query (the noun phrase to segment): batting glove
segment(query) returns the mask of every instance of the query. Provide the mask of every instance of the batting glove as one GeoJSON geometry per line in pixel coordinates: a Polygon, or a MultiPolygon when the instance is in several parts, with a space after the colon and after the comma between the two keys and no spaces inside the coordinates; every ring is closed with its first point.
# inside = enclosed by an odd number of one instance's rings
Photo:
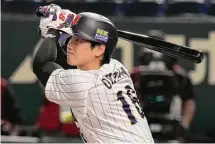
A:
{"type": "Polygon", "coordinates": [[[58,6],[54,4],[51,4],[51,5],[40,7],[38,8],[36,12],[37,16],[41,17],[40,22],[40,26],[39,26],[42,37],[44,37],[46,35],[49,28],[55,29],[66,32],[70,29],[70,26],[74,17],[77,15],[71,11],[66,9],[62,9],[58,6]]]}
{"type": "Polygon", "coordinates": [[[56,29],[60,31],[62,31],[68,33],[68,31],[71,31],[71,28],[72,20],[75,18],[76,14],[67,9],[63,9],[61,10],[56,12],[53,17],[52,20],[53,21],[48,24],[48,28],[51,28],[56,29]]]}
{"type": "Polygon", "coordinates": [[[41,6],[37,8],[36,13],[37,16],[40,17],[39,29],[39,33],[43,38],[47,33],[48,29],[47,25],[51,22],[52,22],[53,17],[56,12],[61,10],[61,7],[57,5],[53,4],[52,4],[45,6],[41,6]]]}

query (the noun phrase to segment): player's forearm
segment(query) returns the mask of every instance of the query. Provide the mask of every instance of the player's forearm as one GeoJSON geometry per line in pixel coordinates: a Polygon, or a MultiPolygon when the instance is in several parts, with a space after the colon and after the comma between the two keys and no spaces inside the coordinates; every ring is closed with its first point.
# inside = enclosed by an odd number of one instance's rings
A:
{"type": "Polygon", "coordinates": [[[57,32],[54,30],[50,30],[48,33],[50,37],[46,37],[41,44],[33,59],[33,71],[34,73],[43,84],[44,85],[45,85],[51,73],[55,70],[62,67],[56,63],[55,63],[57,56],[57,41],[59,36],[57,32]]]}
{"type": "Polygon", "coordinates": [[[183,125],[185,128],[189,128],[191,122],[195,114],[195,101],[192,99],[185,101],[183,111],[182,121],[183,125]]]}

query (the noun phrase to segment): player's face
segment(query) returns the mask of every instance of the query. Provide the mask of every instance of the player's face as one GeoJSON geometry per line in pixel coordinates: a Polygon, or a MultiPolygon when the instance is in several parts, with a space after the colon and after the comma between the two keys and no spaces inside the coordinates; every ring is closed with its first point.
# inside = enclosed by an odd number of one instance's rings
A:
{"type": "Polygon", "coordinates": [[[67,46],[67,60],[68,64],[75,66],[76,66],[80,69],[87,70],[94,69],[98,69],[96,68],[100,67],[99,59],[98,59],[104,52],[105,46],[102,50],[100,47],[93,48],[92,50],[90,41],[85,40],[74,37],[72,37],[69,42],[67,46]]]}

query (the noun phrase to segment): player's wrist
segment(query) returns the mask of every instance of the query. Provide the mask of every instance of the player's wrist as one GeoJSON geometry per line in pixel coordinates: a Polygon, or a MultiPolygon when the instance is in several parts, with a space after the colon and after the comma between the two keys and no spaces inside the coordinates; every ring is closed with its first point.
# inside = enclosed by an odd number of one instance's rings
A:
{"type": "Polygon", "coordinates": [[[51,28],[49,28],[47,33],[45,37],[55,38],[59,39],[60,35],[60,32],[58,30],[51,28]]]}

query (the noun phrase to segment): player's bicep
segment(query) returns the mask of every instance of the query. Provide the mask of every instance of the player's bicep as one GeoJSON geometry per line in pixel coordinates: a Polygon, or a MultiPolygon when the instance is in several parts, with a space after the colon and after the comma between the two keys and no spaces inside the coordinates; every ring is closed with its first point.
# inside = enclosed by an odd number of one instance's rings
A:
{"type": "Polygon", "coordinates": [[[53,72],[49,78],[47,83],[46,85],[45,92],[47,99],[51,101],[61,105],[70,107],[74,109],[78,109],[81,110],[86,106],[88,91],[91,86],[90,81],[92,77],[89,75],[78,70],[68,70],[58,69],[53,72]]]}

